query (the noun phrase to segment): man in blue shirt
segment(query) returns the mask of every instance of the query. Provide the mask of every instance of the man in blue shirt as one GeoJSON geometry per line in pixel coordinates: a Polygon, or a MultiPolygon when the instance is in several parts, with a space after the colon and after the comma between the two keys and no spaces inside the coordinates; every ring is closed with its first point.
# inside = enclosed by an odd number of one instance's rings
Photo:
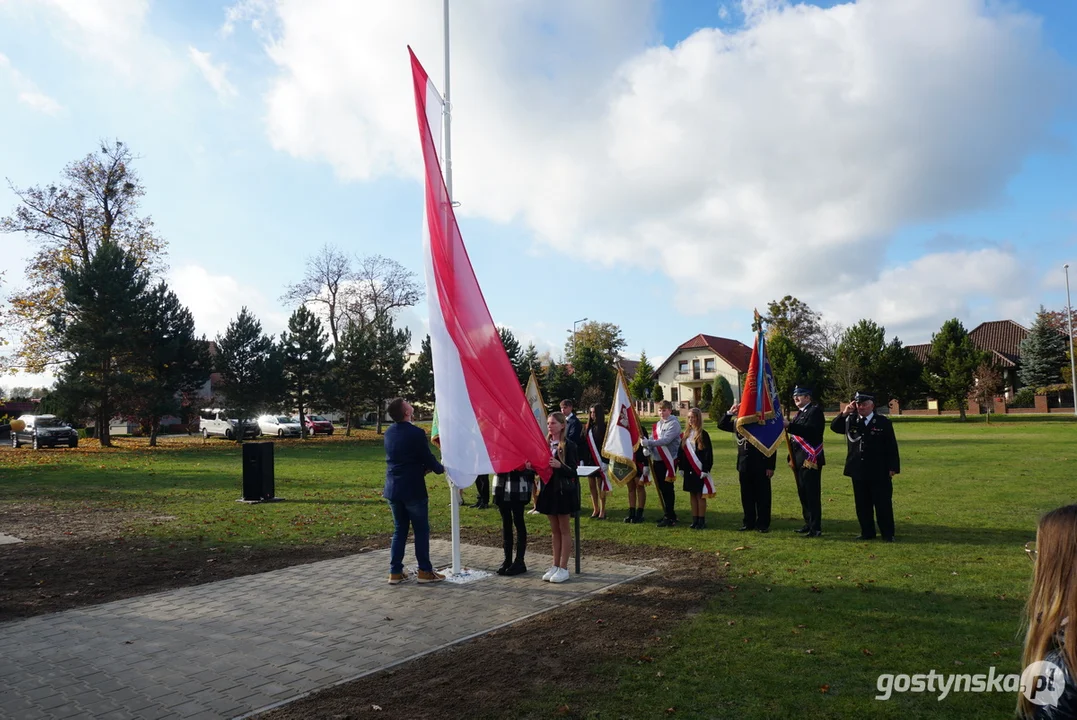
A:
{"type": "Polygon", "coordinates": [[[403,558],[410,524],[415,530],[415,553],[418,564],[418,584],[441,582],[444,577],[433,570],[429,554],[428,496],[425,477],[428,472],[444,473],[444,468],[431,452],[428,437],[424,431],[412,424],[414,408],[402,398],[395,398],[387,408],[393,423],[384,434],[387,468],[383,497],[389,502],[394,520],[394,531],[391,543],[391,555],[389,584],[396,585],[404,581],[403,558]]]}

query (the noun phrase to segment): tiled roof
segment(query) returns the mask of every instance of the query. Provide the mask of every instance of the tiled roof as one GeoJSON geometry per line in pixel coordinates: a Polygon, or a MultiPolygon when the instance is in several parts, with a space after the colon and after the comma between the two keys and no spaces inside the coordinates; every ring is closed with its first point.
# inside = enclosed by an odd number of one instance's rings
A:
{"type": "Polygon", "coordinates": [[[1015,366],[1020,359],[1020,344],[1029,334],[1029,330],[1011,320],[983,322],[969,333],[970,338],[977,347],[992,352],[995,356],[996,361],[1005,366],[1015,366]]]}
{"type": "Polygon", "coordinates": [[[751,355],[751,349],[739,341],[726,338],[703,334],[699,334],[679,346],[677,350],[697,348],[709,348],[721,357],[739,372],[747,372],[751,355]]]}
{"type": "Polygon", "coordinates": [[[635,375],[640,361],[631,360],[624,358],[618,358],[617,364],[622,370],[627,381],[631,382],[635,375]]]}
{"type": "MultiPolygon", "coordinates": [[[[983,322],[969,333],[969,337],[977,347],[992,354],[993,363],[1001,367],[1015,367],[1020,358],[1020,344],[1029,334],[1029,330],[1011,320],[983,322]]],[[[926,363],[930,351],[931,343],[906,346],[921,363],[926,363]]]]}

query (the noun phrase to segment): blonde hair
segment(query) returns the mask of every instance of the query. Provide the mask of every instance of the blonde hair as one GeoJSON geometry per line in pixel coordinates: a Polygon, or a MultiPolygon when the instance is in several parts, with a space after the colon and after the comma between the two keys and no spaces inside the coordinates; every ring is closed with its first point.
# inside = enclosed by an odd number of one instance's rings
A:
{"type": "MultiPolygon", "coordinates": [[[[557,456],[559,461],[564,462],[565,458],[565,447],[567,439],[567,419],[565,415],[558,410],[549,414],[547,418],[552,418],[558,422],[561,426],[561,431],[559,437],[557,438],[558,446],[557,456]]],[[[555,440],[549,433],[546,438],[550,441],[555,440]]]]}
{"type": "Polygon", "coordinates": [[[684,435],[683,445],[687,445],[692,429],[696,429],[695,440],[695,446],[697,450],[703,450],[703,423],[701,410],[697,407],[694,407],[689,410],[688,419],[688,427],[684,435]],[[697,425],[693,426],[693,418],[697,420],[697,425]]]}
{"type": "MultiPolygon", "coordinates": [[[[1070,631],[1077,622],[1077,504],[1060,507],[1047,513],[1040,519],[1037,530],[1035,568],[1024,619],[1027,628],[1022,659],[1022,667],[1043,659],[1054,647],[1057,636],[1061,636],[1061,652],[1065,663],[1072,673],[1077,667],[1077,637],[1073,637],[1070,631]],[[1070,622],[1062,626],[1067,617],[1070,622]]],[[[1032,717],[1035,708],[1023,694],[1019,694],[1018,711],[1021,717],[1032,717]]]]}

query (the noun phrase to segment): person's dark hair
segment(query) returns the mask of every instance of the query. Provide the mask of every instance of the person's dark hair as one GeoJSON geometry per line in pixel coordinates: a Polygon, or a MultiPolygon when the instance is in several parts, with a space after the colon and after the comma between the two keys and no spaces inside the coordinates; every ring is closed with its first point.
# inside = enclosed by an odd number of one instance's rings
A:
{"type": "Polygon", "coordinates": [[[660,409],[664,409],[673,410],[673,406],[671,401],[665,400],[659,404],[660,409]]]}
{"type": "Polygon", "coordinates": [[[574,410],[574,400],[567,398],[561,400],[559,404],[560,407],[565,407],[566,405],[570,408],[574,410]]]}
{"type": "Polygon", "coordinates": [[[595,404],[589,407],[589,417],[584,429],[584,438],[593,428],[596,432],[596,444],[601,448],[606,432],[606,422],[604,410],[601,404],[595,404]]]}
{"type": "Polygon", "coordinates": [[[400,422],[404,420],[405,416],[405,408],[406,402],[404,398],[398,397],[389,402],[387,410],[391,418],[394,422],[400,422]]]}

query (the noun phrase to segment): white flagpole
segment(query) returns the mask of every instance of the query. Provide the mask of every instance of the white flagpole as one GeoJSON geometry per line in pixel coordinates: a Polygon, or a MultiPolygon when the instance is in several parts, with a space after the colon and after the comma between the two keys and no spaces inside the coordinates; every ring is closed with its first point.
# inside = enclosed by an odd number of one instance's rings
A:
{"type": "MultiPolygon", "coordinates": [[[[449,0],[444,0],[443,5],[444,39],[444,64],[445,76],[443,98],[443,140],[445,181],[450,208],[452,204],[452,192],[451,126],[450,77],[450,38],[449,15],[449,0]]],[[[450,478],[451,517],[452,574],[457,575],[461,573],[460,534],[460,493],[450,478]]],[[[448,230],[450,226],[449,208],[446,208],[446,221],[443,226],[448,230]]]]}

